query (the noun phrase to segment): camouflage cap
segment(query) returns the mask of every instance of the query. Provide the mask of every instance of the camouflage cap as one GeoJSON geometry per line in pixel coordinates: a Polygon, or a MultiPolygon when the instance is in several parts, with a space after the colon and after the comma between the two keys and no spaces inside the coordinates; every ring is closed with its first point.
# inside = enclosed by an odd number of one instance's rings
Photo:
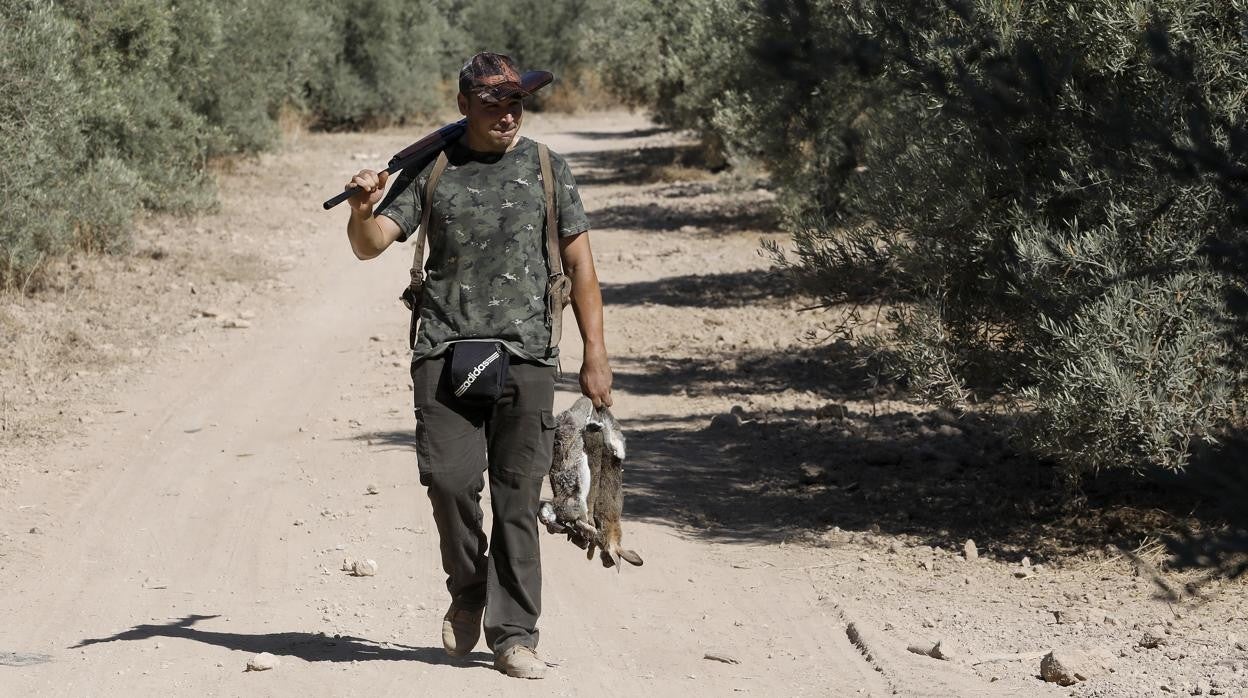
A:
{"type": "Polygon", "coordinates": [[[525,97],[553,81],[553,75],[546,71],[530,71],[520,74],[513,60],[509,56],[491,52],[481,52],[471,57],[462,67],[459,76],[459,91],[464,94],[476,94],[484,102],[498,102],[514,96],[525,97]]]}

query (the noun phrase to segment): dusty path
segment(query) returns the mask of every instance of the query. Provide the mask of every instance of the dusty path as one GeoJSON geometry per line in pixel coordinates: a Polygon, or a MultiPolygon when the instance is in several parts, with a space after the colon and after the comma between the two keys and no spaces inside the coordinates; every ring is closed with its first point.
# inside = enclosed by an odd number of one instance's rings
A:
{"type": "MultiPolygon", "coordinates": [[[[325,215],[315,208],[345,173],[406,144],[404,134],[310,138],[292,152],[264,158],[261,169],[226,181],[223,212],[210,226],[246,228],[243,242],[272,238],[295,260],[282,278],[293,289],[256,299],[249,329],[208,332],[181,353],[169,352],[102,404],[99,419],[79,438],[37,455],[32,475],[3,492],[0,527],[8,533],[37,528],[37,534],[7,536],[0,574],[0,695],[63,695],[594,695],[1039,695],[1056,688],[1007,676],[993,684],[967,667],[906,653],[904,638],[891,636],[874,586],[898,578],[857,549],[784,544],[761,517],[737,528],[719,526],[681,497],[717,500],[716,488],[737,487],[716,476],[722,456],[705,425],[733,405],[733,396],[666,385],[649,370],[671,350],[687,357],[690,343],[767,349],[788,345],[801,325],[795,306],[776,307],[781,329],[757,327],[746,304],[767,261],[754,254],[766,223],[750,216],[767,194],[748,187],[717,199],[697,182],[655,188],[644,172],[629,170],[633,149],[671,142],[639,116],[612,115],[534,122],[528,132],[571,158],[596,228],[592,238],[608,302],[608,342],[617,371],[616,412],[632,433],[626,542],[646,558],[644,568],[608,572],[557,538],[544,538],[545,583],[541,651],[556,667],[546,682],[519,683],[495,673],[481,650],[462,663],[445,659],[436,634],[445,596],[427,500],[417,482],[401,310],[395,299],[410,260],[405,247],[365,265],[353,259],[342,236],[344,210],[325,215]],[[695,303],[687,292],[689,279],[713,272],[728,280],[719,302],[695,303]],[[378,576],[355,578],[338,570],[344,557],[376,559],[378,576]],[[243,673],[247,658],[263,650],[282,657],[276,671],[243,673]],[[660,204],[675,199],[688,204],[687,216],[675,221],[660,204]],[[729,227],[714,213],[732,201],[740,209],[729,227]],[[732,657],[736,664],[704,658],[709,653],[732,657]]],[[[575,331],[568,331],[559,408],[573,401],[580,348],[575,331]]]]}

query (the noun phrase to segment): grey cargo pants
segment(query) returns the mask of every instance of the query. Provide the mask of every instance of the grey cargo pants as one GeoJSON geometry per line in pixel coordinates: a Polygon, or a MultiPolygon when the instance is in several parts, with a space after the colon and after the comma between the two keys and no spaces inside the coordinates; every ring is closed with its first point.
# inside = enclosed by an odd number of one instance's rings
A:
{"type": "Polygon", "coordinates": [[[513,359],[501,399],[491,407],[467,407],[457,404],[444,374],[444,357],[417,360],[412,367],[420,482],[426,486],[439,535],[441,557],[451,598],[458,608],[485,609],[484,632],[487,644],[497,655],[516,643],[536,648],[539,636],[536,626],[541,607],[541,571],[537,516],[542,479],[551,465],[554,435],[553,400],[556,368],[513,359]],[[480,504],[486,470],[489,478],[493,524],[488,542],[482,526],[483,514],[480,504]]]}

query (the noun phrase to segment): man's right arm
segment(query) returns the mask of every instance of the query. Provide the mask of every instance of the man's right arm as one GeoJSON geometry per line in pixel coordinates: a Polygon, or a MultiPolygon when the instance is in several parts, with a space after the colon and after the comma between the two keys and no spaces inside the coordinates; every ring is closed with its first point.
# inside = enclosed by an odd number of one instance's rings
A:
{"type": "Polygon", "coordinates": [[[400,237],[401,231],[397,223],[386,216],[373,216],[373,207],[383,196],[389,173],[379,173],[369,170],[361,170],[346,187],[359,186],[361,191],[347,200],[351,210],[351,216],[348,222],[347,233],[353,251],[357,258],[363,260],[371,259],[377,256],[400,237]]]}

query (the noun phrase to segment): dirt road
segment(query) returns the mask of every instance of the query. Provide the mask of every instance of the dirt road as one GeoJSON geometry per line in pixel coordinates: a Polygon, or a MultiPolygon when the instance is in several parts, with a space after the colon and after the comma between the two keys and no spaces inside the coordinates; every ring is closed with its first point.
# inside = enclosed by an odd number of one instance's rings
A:
{"type": "MultiPolygon", "coordinates": [[[[224,309],[241,320],[180,337],[181,350],[158,351],[116,391],[99,397],[98,417],[77,437],[30,455],[27,473],[1,492],[0,529],[7,532],[0,572],[0,695],[222,696],[463,695],[1041,695],[1064,692],[1034,678],[1038,659],[997,671],[907,653],[907,641],[955,631],[919,627],[928,598],[971,584],[971,574],[934,571],[907,587],[917,563],[879,564],[890,542],[866,538],[820,545],[787,543],[786,511],[739,474],[756,466],[725,451],[740,420],[725,415],[740,402],[747,425],[756,411],[821,401],[809,386],[759,383],[748,399],[714,381],[675,381],[680,371],[747,376],[751,367],[718,363],[728,350],[781,351],[794,346],[807,321],[795,302],[773,297],[758,281],[769,263],[755,252],[773,224],[765,213],[771,194],[743,181],[728,190],[646,161],[645,155],[679,143],[637,115],[534,119],[527,132],[569,156],[595,226],[592,239],[607,302],[607,339],[617,373],[616,412],[631,434],[625,542],[645,556],[645,567],[607,571],[559,538],[544,538],[544,601],[540,650],[555,667],[545,682],[519,682],[495,673],[483,646],[466,661],[449,661],[440,649],[438,623],[446,602],[429,505],[417,482],[403,313],[396,299],[411,259],[406,246],[365,264],[352,258],[342,232],[346,211],[321,213],[317,203],[347,174],[406,145],[410,134],[311,137],[224,180],[223,211],[204,224],[262,255],[287,257],[279,288],[224,309]],[[356,578],[340,570],[344,558],[376,560],[377,576],[356,578]],[[267,672],[243,672],[256,652],[277,654],[281,666],[267,672]],[[715,508],[751,506],[770,507],[734,518],[715,508]],[[778,318],[766,326],[755,321],[757,302],[778,318]]],[[[577,333],[569,329],[557,409],[575,399],[580,350],[577,333]]],[[[784,444],[764,445],[757,467],[785,456],[784,444]]]]}

